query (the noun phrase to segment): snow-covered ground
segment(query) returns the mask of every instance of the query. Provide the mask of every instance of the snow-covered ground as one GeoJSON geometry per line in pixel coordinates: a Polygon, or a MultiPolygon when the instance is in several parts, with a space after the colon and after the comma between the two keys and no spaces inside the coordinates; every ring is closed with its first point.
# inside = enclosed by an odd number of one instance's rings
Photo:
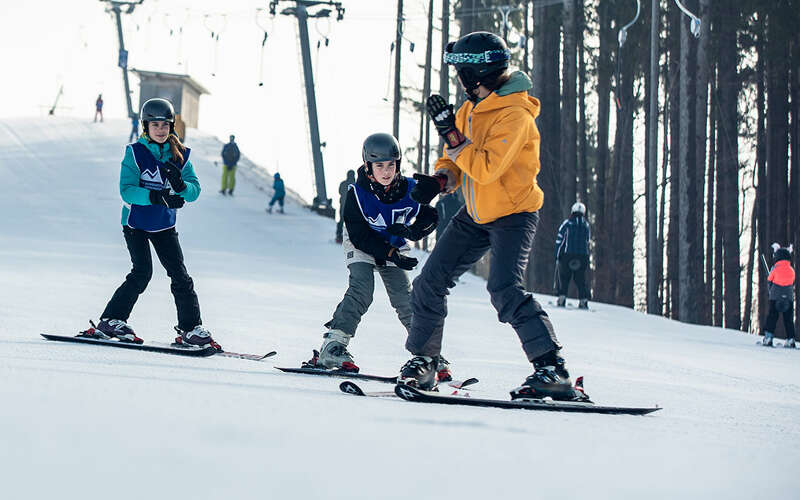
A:
{"type": "MultiPolygon", "coordinates": [[[[234,198],[218,195],[220,143],[193,130],[187,142],[204,191],[198,201],[180,210],[178,226],[189,272],[195,280],[204,322],[223,346],[235,351],[260,352],[276,349],[279,356],[266,363],[220,358],[197,359],[43,341],[39,332],[72,334],[95,318],[130,268],[120,226],[119,164],[128,130],[127,122],[88,123],[65,118],[0,120],[0,470],[2,498],[117,499],[170,498],[425,498],[612,498],[616,499],[691,498],[798,498],[796,465],[800,457],[800,415],[799,352],[755,347],[756,337],[732,331],[686,325],[616,307],[593,303],[594,313],[548,308],[574,374],[585,374],[587,392],[602,404],[661,405],[665,409],[646,417],[567,414],[424,405],[343,395],[338,380],[280,373],[271,366],[296,365],[320,345],[323,327],[344,291],[347,276],[340,247],[332,243],[335,222],[308,213],[296,200],[288,202],[285,216],[264,213],[270,190],[254,168],[242,169],[234,198]]],[[[481,279],[466,275],[451,296],[444,351],[457,376],[477,376],[481,381],[473,392],[476,397],[503,397],[531,371],[511,327],[498,323],[481,279]]],[[[374,304],[362,323],[351,349],[364,372],[393,374],[406,359],[405,336],[377,279],[374,304]]],[[[146,340],[169,341],[176,318],[166,274],[157,263],[152,281],[129,321],[146,340]]],[[[365,383],[366,388],[387,390],[385,385],[365,383]]]]}

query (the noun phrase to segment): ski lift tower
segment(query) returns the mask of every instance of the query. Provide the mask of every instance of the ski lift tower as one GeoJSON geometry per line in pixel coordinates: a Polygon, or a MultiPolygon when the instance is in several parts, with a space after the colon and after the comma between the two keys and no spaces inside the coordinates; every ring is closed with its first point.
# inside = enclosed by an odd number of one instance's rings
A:
{"type": "Polygon", "coordinates": [[[311,208],[322,215],[334,218],[335,212],[331,200],[327,196],[318,120],[313,74],[310,51],[310,45],[307,21],[309,17],[314,18],[330,17],[332,10],[328,8],[323,8],[309,14],[308,7],[329,6],[336,9],[337,21],[343,20],[345,10],[341,2],[314,0],[270,0],[269,7],[270,14],[275,16],[277,5],[282,1],[293,2],[293,6],[283,9],[280,14],[298,17],[298,21],[307,105],[309,126],[315,177],[316,194],[311,208]]]}
{"type": "Polygon", "coordinates": [[[128,113],[128,118],[133,118],[135,114],[132,108],[130,93],[130,88],[127,69],[128,52],[125,48],[121,23],[121,11],[124,6],[126,14],[131,14],[134,10],[136,6],[141,4],[143,0],[128,1],[106,0],[100,0],[101,2],[109,4],[107,11],[114,13],[117,27],[119,48],[118,65],[122,70],[125,95],[128,113]]]}

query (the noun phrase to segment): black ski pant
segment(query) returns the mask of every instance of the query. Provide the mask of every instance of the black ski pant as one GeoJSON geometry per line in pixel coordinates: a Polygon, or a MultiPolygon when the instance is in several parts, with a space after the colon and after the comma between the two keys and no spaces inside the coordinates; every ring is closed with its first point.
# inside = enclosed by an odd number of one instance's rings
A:
{"type": "Polygon", "coordinates": [[[491,250],[491,261],[487,286],[492,304],[497,311],[499,321],[510,324],[518,335],[528,359],[533,360],[560,347],[548,316],[531,294],[525,291],[525,273],[539,218],[538,212],[527,212],[508,215],[487,224],[476,224],[462,207],[448,225],[413,284],[411,300],[413,312],[412,323],[406,347],[413,355],[436,356],[441,352],[444,323],[447,312],[447,297],[457,278],[461,276],[487,252],[491,250]]]}
{"type": "Polygon", "coordinates": [[[576,286],[578,290],[578,299],[589,299],[590,297],[585,274],[589,263],[589,259],[588,255],[572,254],[563,254],[558,261],[559,280],[558,295],[568,296],[570,280],[574,280],[576,286]]]}
{"type": "Polygon", "coordinates": [[[775,333],[779,314],[783,315],[784,328],[787,338],[795,338],[793,302],[788,302],[788,310],[783,311],[779,311],[776,300],[770,300],[768,312],[763,328],[765,332],[775,333]]]}
{"type": "Polygon", "coordinates": [[[152,276],[153,268],[150,244],[152,244],[160,261],[171,280],[171,290],[176,304],[179,328],[187,332],[201,323],[200,310],[197,296],[194,290],[192,278],[187,273],[177,231],[173,228],[157,232],[149,232],[124,226],[123,231],[133,267],[123,283],[115,292],[102,314],[101,318],[117,319],[127,321],[140,294],[144,292],[152,276]]]}

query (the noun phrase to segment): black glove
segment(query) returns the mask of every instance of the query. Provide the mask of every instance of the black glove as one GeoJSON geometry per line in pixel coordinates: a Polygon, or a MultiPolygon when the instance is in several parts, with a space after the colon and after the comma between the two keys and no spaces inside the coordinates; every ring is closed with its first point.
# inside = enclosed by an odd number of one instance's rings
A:
{"type": "Polygon", "coordinates": [[[418,263],[418,259],[411,257],[407,257],[399,253],[398,248],[392,248],[389,253],[388,260],[392,262],[397,266],[402,269],[409,271],[413,269],[418,263]]]}
{"type": "Polygon", "coordinates": [[[411,239],[412,233],[409,227],[404,224],[400,223],[394,223],[387,227],[387,232],[391,235],[400,237],[406,239],[411,239]]]}
{"type": "Polygon", "coordinates": [[[181,192],[186,189],[186,185],[181,176],[181,170],[172,160],[168,160],[161,169],[161,174],[168,179],[172,188],[176,192],[181,192]]]}
{"type": "Polygon", "coordinates": [[[462,145],[468,139],[456,128],[455,121],[455,114],[453,105],[449,104],[440,95],[434,94],[426,100],[426,108],[427,112],[438,132],[447,144],[449,148],[456,148],[462,145]]]}
{"type": "Polygon", "coordinates": [[[417,181],[416,185],[412,188],[410,195],[413,200],[424,205],[429,204],[434,197],[445,191],[445,187],[448,179],[445,174],[438,174],[431,176],[420,174],[414,174],[413,178],[417,181]]]}
{"type": "Polygon", "coordinates": [[[164,190],[150,190],[149,195],[150,201],[152,205],[160,205],[175,209],[183,207],[186,201],[180,196],[176,194],[170,194],[170,190],[166,189],[164,190]]]}

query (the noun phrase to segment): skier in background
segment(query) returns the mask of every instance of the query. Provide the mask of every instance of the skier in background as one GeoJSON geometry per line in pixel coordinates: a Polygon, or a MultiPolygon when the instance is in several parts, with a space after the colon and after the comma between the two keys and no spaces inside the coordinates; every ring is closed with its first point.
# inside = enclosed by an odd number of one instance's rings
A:
{"type": "Polygon", "coordinates": [[[436,207],[439,219],[439,224],[436,230],[436,237],[437,241],[441,238],[444,231],[452,218],[464,204],[462,197],[460,195],[458,189],[455,192],[443,194],[439,197],[435,206],[436,207]]]}
{"type": "Polygon", "coordinates": [[[779,314],[783,314],[784,327],[787,339],[783,347],[790,348],[796,348],[794,323],[793,319],[794,313],[794,292],[795,272],[791,264],[791,259],[793,252],[793,245],[783,248],[777,243],[772,243],[774,264],[768,276],[769,310],[763,326],[764,338],[762,342],[764,346],[772,346],[779,314]]]}
{"type": "MultiPolygon", "coordinates": [[[[406,330],[411,327],[410,283],[406,271],[412,270],[419,262],[408,254],[410,248],[406,240],[418,240],[435,230],[437,223],[436,211],[430,205],[420,204],[409,197],[416,182],[400,173],[401,150],[398,141],[391,134],[375,133],[365,139],[362,151],[363,165],[358,169],[356,182],[348,187],[343,216],[345,226],[343,247],[349,272],[349,285],[331,320],[324,325],[329,329],[324,335],[321,349],[303,366],[341,369],[347,371],[359,371],[346,347],[355,334],[357,327],[373,300],[375,270],[381,276],[392,306],[406,330]]],[[[449,370],[444,363],[441,367],[443,377],[449,377],[449,370]]]]}
{"type": "Polygon", "coordinates": [[[555,248],[556,270],[558,278],[558,292],[557,307],[565,307],[570,283],[573,279],[578,290],[579,308],[588,309],[589,290],[586,281],[585,273],[589,266],[589,252],[590,226],[585,217],[586,209],[585,205],[579,201],[572,205],[571,216],[562,222],[555,241],[555,248]]]}
{"type": "Polygon", "coordinates": [[[275,173],[273,177],[274,177],[273,187],[274,193],[272,198],[266,211],[271,214],[273,206],[276,202],[279,204],[279,213],[284,214],[284,207],[285,189],[284,182],[281,178],[279,173],[275,173]]]}
{"type": "Polygon", "coordinates": [[[91,329],[85,334],[100,338],[115,337],[124,342],[143,343],[131,327],[126,323],[139,296],[146,288],[151,278],[153,269],[150,245],[154,248],[171,281],[171,289],[177,309],[178,322],[176,343],[221,348],[202,325],[199,306],[192,280],[185,267],[182,251],[175,228],[177,212],[187,201],[192,202],[198,198],[201,190],[197,176],[189,159],[190,149],[181,144],[174,132],[174,109],[167,99],[155,98],[145,102],[140,113],[144,132],[137,142],[127,145],[123,159],[120,178],[120,192],[123,200],[122,219],[123,232],[133,267],[123,283],[116,291],[100,316],[101,320],[96,328],[91,329]]]}
{"type": "Polygon", "coordinates": [[[238,146],[234,141],[236,136],[230,134],[229,143],[225,144],[222,150],[221,154],[223,161],[223,165],[221,187],[220,193],[223,194],[233,195],[233,191],[235,187],[235,177],[237,165],[240,158],[240,152],[238,146]]]}
{"type": "Polygon", "coordinates": [[[441,96],[431,94],[426,103],[427,112],[446,144],[444,154],[436,163],[434,176],[415,174],[417,181],[411,196],[421,203],[428,203],[437,195],[461,186],[466,204],[453,218],[413,283],[412,299],[413,319],[406,347],[413,356],[401,369],[398,381],[426,390],[437,387],[436,368],[441,349],[445,317],[447,313],[446,297],[458,278],[491,249],[492,256],[487,287],[500,322],[512,324],[535,371],[512,393],[512,398],[540,398],[548,396],[554,399],[569,400],[585,398],[582,392],[572,386],[553,327],[546,313],[532,295],[525,291],[525,275],[544,196],[536,181],[539,170],[539,133],[534,121],[540,110],[539,100],[527,95],[532,86],[530,78],[521,71],[508,71],[510,52],[502,38],[487,32],[474,32],[448,44],[444,56],[445,63],[454,65],[467,98],[456,114],[441,96]]]}
{"type": "Polygon", "coordinates": [[[349,190],[349,186],[355,182],[355,170],[347,170],[346,179],[339,184],[339,220],[336,227],[336,242],[340,244],[343,242],[343,224],[344,204],[349,190]]]}
{"type": "Polygon", "coordinates": [[[99,94],[96,100],[96,112],[94,118],[94,122],[97,122],[97,118],[99,114],[100,120],[100,122],[103,122],[103,110],[102,112],[104,102],[102,96],[102,94],[99,94]]]}
{"type": "Polygon", "coordinates": [[[131,117],[132,126],[131,131],[129,137],[129,142],[133,142],[134,140],[138,140],[139,136],[139,118],[138,114],[134,113],[131,117]]]}

